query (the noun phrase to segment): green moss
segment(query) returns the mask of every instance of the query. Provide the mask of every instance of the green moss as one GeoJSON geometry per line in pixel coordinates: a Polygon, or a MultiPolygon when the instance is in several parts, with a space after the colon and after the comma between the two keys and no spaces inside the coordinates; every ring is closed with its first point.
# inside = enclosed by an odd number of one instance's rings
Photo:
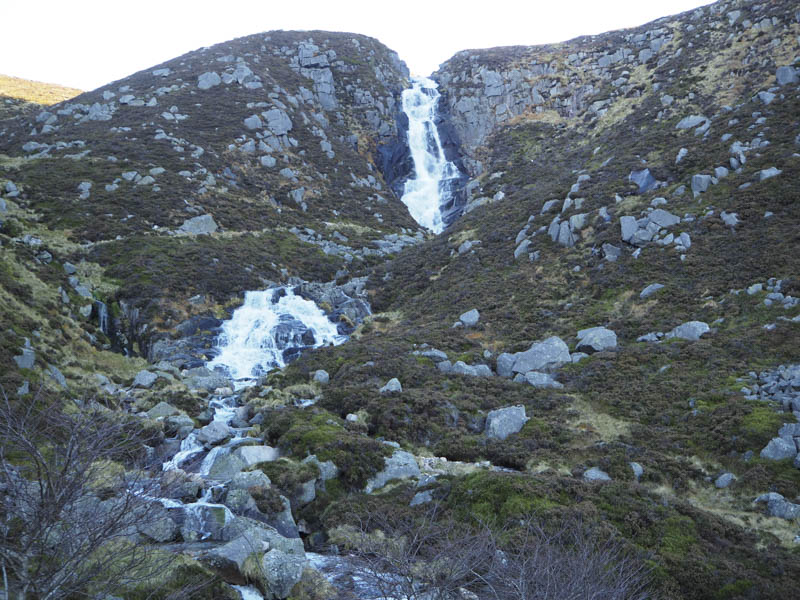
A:
{"type": "Polygon", "coordinates": [[[684,557],[693,545],[697,543],[697,538],[695,524],[690,518],[682,516],[671,516],[665,520],[662,526],[663,534],[660,547],[661,552],[679,557],[684,557]]]}
{"type": "Polygon", "coordinates": [[[753,582],[747,579],[742,579],[726,585],[718,590],[714,596],[716,600],[725,600],[745,596],[748,591],[754,586],[753,582]]]}

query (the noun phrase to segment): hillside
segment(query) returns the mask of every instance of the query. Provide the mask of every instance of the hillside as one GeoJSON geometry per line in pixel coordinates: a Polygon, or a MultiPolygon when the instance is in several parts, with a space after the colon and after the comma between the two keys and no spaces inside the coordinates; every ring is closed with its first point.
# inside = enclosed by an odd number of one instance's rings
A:
{"type": "MultiPolygon", "coordinates": [[[[189,572],[219,579],[196,597],[240,597],[230,585],[255,585],[265,597],[357,597],[353,581],[329,586],[297,556],[359,549],[351,530],[370,515],[418,515],[433,504],[464,529],[478,522],[513,538],[520,519],[533,515],[547,524],[576,518],[600,538],[614,540],[649,571],[648,598],[790,598],[800,573],[800,424],[800,257],[800,13],[792,1],[725,1],[631,29],[556,44],[460,51],[433,75],[442,95],[440,122],[470,177],[466,212],[440,235],[430,235],[412,220],[396,193],[411,173],[399,94],[409,86],[408,71],[395,53],[369,37],[329,32],[268,32],[193,52],[60,104],[0,119],[0,331],[0,384],[14,403],[92,398],[159,438],[146,450],[155,470],[198,435],[206,436],[204,454],[178,465],[182,507],[167,509],[167,534],[138,540],[182,553],[183,566],[165,576],[166,592],[178,588],[189,572]],[[244,390],[206,368],[223,321],[241,304],[244,291],[279,287],[317,302],[350,338],[340,345],[311,350],[244,390]],[[228,510],[219,526],[190,520],[202,495],[228,510]],[[220,430],[208,401],[233,404],[235,429],[220,430]],[[237,551],[255,537],[267,546],[237,551]]],[[[474,580],[469,587],[483,598],[489,593],[474,580]]]]}

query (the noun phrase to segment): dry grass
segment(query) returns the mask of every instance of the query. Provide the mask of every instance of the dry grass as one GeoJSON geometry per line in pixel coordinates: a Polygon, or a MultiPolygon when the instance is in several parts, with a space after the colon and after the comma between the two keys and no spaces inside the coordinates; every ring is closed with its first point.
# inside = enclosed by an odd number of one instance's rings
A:
{"type": "Polygon", "coordinates": [[[83,90],[48,83],[38,82],[0,74],[0,96],[4,96],[44,105],[52,105],[75,97],[81,94],[83,90]]]}
{"type": "MultiPolygon", "coordinates": [[[[590,434],[600,440],[608,442],[630,434],[630,423],[613,417],[605,413],[597,411],[591,404],[580,398],[575,397],[570,407],[573,416],[569,423],[570,427],[578,431],[590,434]]],[[[586,443],[584,438],[580,444],[586,443]]]]}

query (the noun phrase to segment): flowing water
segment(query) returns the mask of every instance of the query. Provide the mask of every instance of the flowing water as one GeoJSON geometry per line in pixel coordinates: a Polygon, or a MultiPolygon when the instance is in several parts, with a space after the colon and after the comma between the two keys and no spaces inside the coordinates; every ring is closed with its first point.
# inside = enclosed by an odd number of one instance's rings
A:
{"type": "Polygon", "coordinates": [[[411,215],[418,223],[436,233],[443,231],[445,224],[441,208],[451,203],[454,184],[462,179],[463,175],[453,162],[446,159],[437,127],[435,123],[436,107],[440,96],[436,82],[427,78],[412,78],[412,87],[402,92],[402,103],[403,109],[409,120],[408,143],[414,166],[414,178],[406,181],[402,201],[408,208],[411,215]]]}
{"type": "Polygon", "coordinates": [[[295,295],[290,288],[282,287],[261,291],[246,291],[244,304],[234,312],[231,319],[223,323],[219,344],[220,354],[206,365],[211,369],[221,367],[237,382],[237,386],[247,385],[273,369],[282,368],[303,349],[343,343],[347,337],[338,333],[337,328],[314,302],[295,295]]]}

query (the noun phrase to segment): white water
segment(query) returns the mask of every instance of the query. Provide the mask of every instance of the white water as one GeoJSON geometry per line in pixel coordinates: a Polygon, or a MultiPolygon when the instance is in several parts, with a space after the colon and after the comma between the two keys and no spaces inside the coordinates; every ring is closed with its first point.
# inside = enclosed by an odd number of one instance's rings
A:
{"type": "Polygon", "coordinates": [[[411,215],[417,222],[435,233],[440,233],[445,228],[440,207],[450,199],[448,188],[445,184],[446,180],[458,178],[461,174],[456,166],[446,159],[435,122],[436,105],[440,96],[436,82],[427,78],[412,78],[412,87],[402,92],[402,107],[409,120],[408,140],[410,152],[414,163],[415,178],[406,181],[402,201],[408,208],[411,215]]]}
{"type": "Polygon", "coordinates": [[[288,349],[340,344],[346,340],[346,336],[339,335],[336,327],[314,302],[297,296],[289,288],[276,288],[271,290],[246,292],[244,304],[234,312],[231,319],[223,323],[221,336],[219,340],[220,354],[207,364],[208,368],[223,367],[240,385],[257,378],[271,370],[284,367],[285,363],[283,352],[288,349]],[[296,326],[298,321],[313,333],[313,344],[306,344],[299,339],[301,333],[296,326]],[[286,293],[275,302],[273,301],[280,289],[286,293]]]}

